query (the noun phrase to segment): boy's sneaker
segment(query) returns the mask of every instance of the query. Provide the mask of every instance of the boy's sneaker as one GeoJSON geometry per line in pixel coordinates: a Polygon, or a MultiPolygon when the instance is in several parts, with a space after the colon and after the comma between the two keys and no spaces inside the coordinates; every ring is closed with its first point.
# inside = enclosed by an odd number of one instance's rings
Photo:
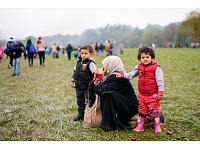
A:
{"type": "Polygon", "coordinates": [[[16,76],[21,77],[21,75],[19,74],[16,76]]]}
{"type": "Polygon", "coordinates": [[[11,74],[11,76],[16,76],[16,74],[11,74]]]}
{"type": "Polygon", "coordinates": [[[9,70],[11,67],[11,65],[9,63],[8,66],[9,70]]]}

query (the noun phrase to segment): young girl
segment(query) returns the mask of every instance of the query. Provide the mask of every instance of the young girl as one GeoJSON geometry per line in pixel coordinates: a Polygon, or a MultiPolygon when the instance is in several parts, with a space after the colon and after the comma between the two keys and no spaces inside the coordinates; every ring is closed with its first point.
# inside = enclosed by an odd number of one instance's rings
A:
{"type": "Polygon", "coordinates": [[[154,128],[155,132],[161,132],[160,121],[160,117],[159,119],[160,113],[160,100],[162,100],[164,93],[164,83],[163,72],[159,65],[155,60],[154,62],[155,56],[155,54],[153,49],[145,46],[146,47],[142,47],[138,50],[138,54],[137,58],[139,59],[140,63],[141,64],[136,65],[133,71],[128,73],[118,74],[115,76],[130,79],[134,78],[134,77],[138,76],[138,88],[139,92],[138,95],[139,107],[138,112],[139,110],[138,122],[137,127],[132,130],[137,131],[143,131],[144,129],[144,124],[146,116],[149,112],[154,121],[154,128]]]}

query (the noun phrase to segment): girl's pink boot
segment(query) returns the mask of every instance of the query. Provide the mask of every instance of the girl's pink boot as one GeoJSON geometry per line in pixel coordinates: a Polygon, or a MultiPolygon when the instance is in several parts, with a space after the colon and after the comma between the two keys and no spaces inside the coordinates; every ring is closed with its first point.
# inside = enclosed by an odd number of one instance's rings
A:
{"type": "Polygon", "coordinates": [[[155,132],[161,132],[162,131],[160,125],[160,118],[158,117],[156,118],[154,118],[154,128],[155,132]]]}
{"type": "Polygon", "coordinates": [[[144,131],[144,123],[146,118],[141,116],[138,116],[138,122],[137,120],[138,123],[136,128],[132,130],[137,131],[144,131]]]}

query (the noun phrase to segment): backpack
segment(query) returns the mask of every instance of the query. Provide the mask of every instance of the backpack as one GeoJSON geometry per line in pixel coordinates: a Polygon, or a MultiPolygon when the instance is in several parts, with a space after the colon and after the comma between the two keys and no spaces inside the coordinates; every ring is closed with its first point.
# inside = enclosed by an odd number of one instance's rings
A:
{"type": "Polygon", "coordinates": [[[10,55],[10,48],[13,47],[14,43],[13,41],[9,41],[7,44],[7,46],[4,51],[4,52],[6,55],[10,55]]]}
{"type": "Polygon", "coordinates": [[[25,48],[24,44],[20,41],[18,41],[15,43],[14,44],[12,48],[15,49],[19,47],[20,47],[21,51],[21,53],[24,53],[25,52],[25,48]]]}
{"type": "Polygon", "coordinates": [[[8,48],[7,47],[4,51],[4,52],[6,55],[10,55],[10,49],[8,48]]]}
{"type": "Polygon", "coordinates": [[[31,44],[30,47],[29,52],[31,53],[35,52],[35,49],[33,44],[31,44]]]}

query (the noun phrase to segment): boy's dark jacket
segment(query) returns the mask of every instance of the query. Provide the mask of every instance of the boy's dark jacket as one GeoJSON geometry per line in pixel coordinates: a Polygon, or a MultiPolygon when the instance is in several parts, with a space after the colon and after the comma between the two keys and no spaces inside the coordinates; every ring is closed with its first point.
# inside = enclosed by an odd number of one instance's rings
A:
{"type": "Polygon", "coordinates": [[[19,41],[15,43],[14,44],[11,48],[10,46],[10,52],[12,56],[14,59],[19,58],[21,57],[21,53],[24,49],[25,51],[25,46],[19,41]],[[15,55],[14,53],[15,51],[15,55]]]}
{"type": "Polygon", "coordinates": [[[74,76],[75,88],[83,90],[87,90],[88,88],[89,81],[90,83],[93,79],[94,78],[94,74],[92,73],[91,72],[89,68],[90,63],[92,62],[96,63],[94,61],[89,59],[83,60],[80,58],[79,59],[77,62],[76,67],[76,71],[74,72],[74,76]]]}

